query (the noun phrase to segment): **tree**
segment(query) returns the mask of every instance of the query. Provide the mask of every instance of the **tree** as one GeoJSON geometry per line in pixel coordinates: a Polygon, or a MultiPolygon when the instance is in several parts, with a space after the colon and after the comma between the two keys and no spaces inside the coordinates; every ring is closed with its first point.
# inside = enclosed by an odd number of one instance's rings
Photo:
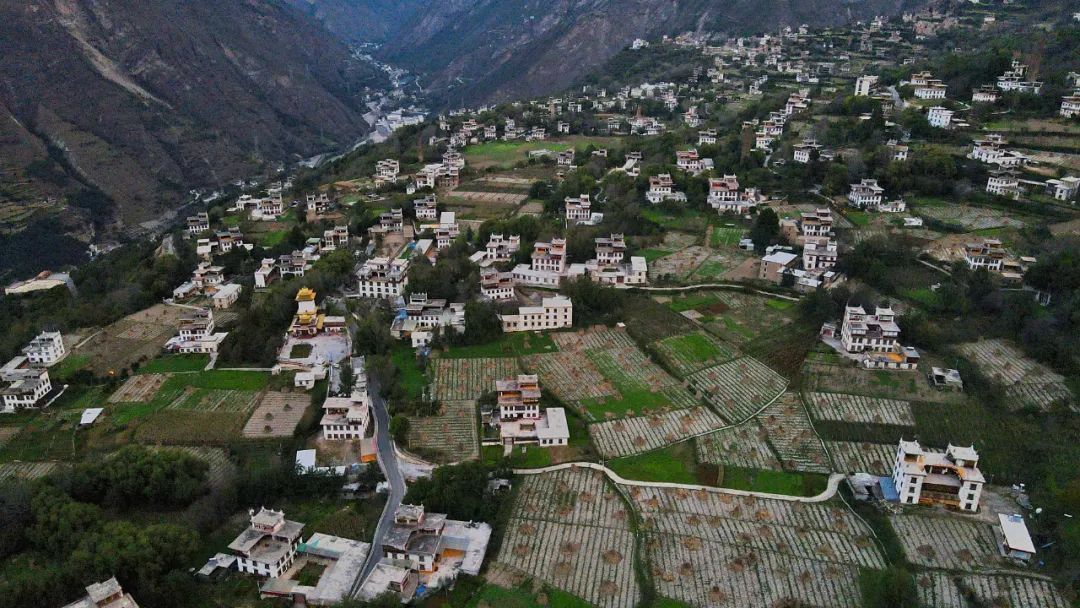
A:
{"type": "Polygon", "coordinates": [[[779,232],[779,219],[775,211],[767,207],[758,214],[750,231],[749,238],[754,242],[755,248],[759,253],[764,251],[767,246],[775,243],[779,232]]]}
{"type": "Polygon", "coordinates": [[[390,421],[389,426],[389,430],[395,441],[399,443],[406,443],[410,427],[410,421],[405,415],[394,415],[390,421]]]}
{"type": "Polygon", "coordinates": [[[860,572],[859,579],[863,608],[920,608],[920,603],[914,579],[908,571],[900,567],[890,566],[883,570],[875,570],[865,569],[860,572]]]}

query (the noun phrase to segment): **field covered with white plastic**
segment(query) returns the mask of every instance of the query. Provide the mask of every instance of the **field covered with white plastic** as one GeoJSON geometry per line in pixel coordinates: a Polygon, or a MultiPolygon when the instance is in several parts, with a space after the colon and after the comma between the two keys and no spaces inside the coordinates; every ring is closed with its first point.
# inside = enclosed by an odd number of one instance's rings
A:
{"type": "Polygon", "coordinates": [[[920,600],[924,605],[936,608],[969,608],[980,605],[995,608],[1068,608],[1069,604],[1061,595],[1050,581],[1035,577],[1004,575],[969,575],[955,576],[942,572],[927,572],[916,575],[916,585],[920,600]],[[977,603],[969,603],[963,598],[969,594],[977,603]]]}
{"type": "Polygon", "coordinates": [[[883,424],[903,426],[914,426],[915,422],[909,402],[906,401],[836,393],[811,392],[806,394],[806,400],[814,419],[843,422],[883,424]]]}
{"type": "Polygon", "coordinates": [[[909,561],[922,566],[967,571],[1001,567],[1005,565],[1000,559],[992,525],[985,522],[954,517],[940,517],[913,514],[891,515],[890,521],[909,561]]]}
{"type": "Polygon", "coordinates": [[[754,415],[760,408],[774,399],[784,391],[788,380],[764,364],[751,357],[744,357],[733,361],[707,368],[690,375],[687,379],[692,387],[707,401],[714,406],[724,419],[732,423],[743,421],[754,415]]]}
{"type": "Polygon", "coordinates": [[[519,373],[519,368],[516,360],[511,358],[478,358],[446,359],[441,358],[433,360],[432,389],[434,398],[441,401],[459,401],[479,399],[484,393],[494,391],[496,380],[514,377],[519,373]]]}
{"type": "Polygon", "coordinates": [[[659,594],[697,606],[716,605],[771,607],[786,600],[798,600],[816,606],[859,606],[857,577],[859,567],[882,568],[885,564],[884,556],[872,539],[870,529],[842,506],[828,503],[803,503],[703,492],[635,487],[627,489],[641,515],[650,565],[659,594]]]}
{"type": "Polygon", "coordinates": [[[702,407],[590,424],[589,430],[598,451],[605,458],[614,458],[638,454],[665,446],[685,438],[706,433],[724,426],[724,421],[709,409],[702,407]]]}
{"type": "Polygon", "coordinates": [[[826,448],[833,462],[833,470],[840,473],[860,472],[883,476],[891,476],[897,445],[877,444],[862,442],[826,441],[826,448]]]}
{"type": "Polygon", "coordinates": [[[964,344],[958,347],[961,352],[975,363],[983,373],[1003,384],[1010,399],[1018,407],[1030,406],[1045,410],[1056,402],[1067,402],[1076,410],[1076,399],[1064,381],[1064,377],[1042,364],[1028,357],[1016,346],[1003,339],[990,339],[964,344]]]}
{"type": "Polygon", "coordinates": [[[568,469],[545,474],[521,477],[517,483],[518,494],[496,562],[566,591],[602,608],[620,608],[634,606],[641,598],[633,567],[635,542],[630,526],[631,516],[624,502],[601,472],[584,469],[568,469]]]}

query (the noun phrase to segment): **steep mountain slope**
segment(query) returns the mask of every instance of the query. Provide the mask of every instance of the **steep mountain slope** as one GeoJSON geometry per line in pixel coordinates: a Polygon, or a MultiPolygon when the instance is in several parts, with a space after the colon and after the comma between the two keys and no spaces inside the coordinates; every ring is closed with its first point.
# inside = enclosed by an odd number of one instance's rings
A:
{"type": "MultiPolygon", "coordinates": [[[[0,158],[19,159],[2,167],[4,183],[27,182],[21,196],[99,190],[114,201],[117,219],[129,223],[156,218],[183,198],[190,187],[222,185],[267,163],[308,155],[350,143],[366,131],[363,103],[366,87],[382,86],[382,76],[352,57],[348,47],[295,9],[278,0],[184,0],[27,0],[0,3],[0,118],[7,123],[0,130],[0,158]]],[[[0,190],[0,202],[30,203],[9,190],[0,190]]]]}
{"type": "Polygon", "coordinates": [[[294,6],[322,22],[326,28],[348,42],[384,42],[397,34],[403,26],[412,21],[418,12],[430,10],[425,0],[287,0],[294,6]]]}
{"type": "Polygon", "coordinates": [[[688,31],[725,31],[733,33],[775,31],[786,25],[810,24],[817,25],[834,24],[881,14],[895,14],[920,0],[455,0],[439,3],[415,14],[382,49],[383,57],[430,76],[430,85],[444,92],[447,103],[527,97],[558,91],[600,65],[638,37],[651,37],[688,31]]]}

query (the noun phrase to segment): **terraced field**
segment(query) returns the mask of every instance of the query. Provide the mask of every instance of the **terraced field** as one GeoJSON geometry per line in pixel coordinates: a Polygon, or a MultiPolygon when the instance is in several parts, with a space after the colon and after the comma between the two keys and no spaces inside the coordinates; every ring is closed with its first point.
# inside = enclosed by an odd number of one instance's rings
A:
{"type": "Polygon", "coordinates": [[[844,422],[882,424],[905,426],[915,426],[915,421],[908,401],[835,393],[810,392],[806,394],[809,409],[815,419],[844,422]]]}
{"type": "Polygon", "coordinates": [[[703,463],[728,465],[756,469],[782,470],[781,463],[768,444],[768,435],[758,423],[749,423],[742,426],[721,430],[696,439],[697,461],[703,463]]]}
{"type": "Polygon", "coordinates": [[[555,353],[534,355],[527,357],[523,360],[526,369],[538,375],[543,389],[552,391],[564,402],[572,403],[587,399],[598,399],[617,395],[616,390],[595,367],[583,352],[561,352],[555,353]]]}
{"type": "Polygon", "coordinates": [[[1047,411],[1056,402],[1068,403],[1077,410],[1075,397],[1064,382],[1064,377],[1054,372],[1044,365],[1028,357],[1016,346],[1002,339],[990,339],[960,345],[959,350],[979,367],[981,371],[1004,385],[1010,401],[1020,407],[1029,406],[1047,411]]]}
{"type": "Polygon", "coordinates": [[[495,560],[497,564],[530,576],[584,599],[600,608],[621,608],[635,605],[642,597],[634,575],[633,556],[635,543],[626,506],[601,472],[583,469],[571,469],[520,478],[517,484],[518,494],[505,536],[495,560]]]}
{"type": "Polygon", "coordinates": [[[477,415],[475,401],[448,401],[442,403],[442,410],[437,416],[425,417],[410,417],[409,422],[408,444],[410,448],[421,448],[426,451],[437,453],[443,462],[456,462],[477,458],[479,454],[479,439],[477,415]]]}
{"type": "Polygon", "coordinates": [[[654,346],[661,357],[680,377],[685,377],[704,368],[725,362],[737,357],[738,353],[736,349],[703,331],[697,331],[692,333],[673,336],[655,343],[654,346]]]}
{"type": "Polygon", "coordinates": [[[807,504],[712,493],[632,487],[627,489],[637,510],[642,514],[649,563],[659,594],[694,606],[721,605],[769,608],[799,601],[814,606],[859,607],[858,568],[882,568],[886,561],[871,538],[871,532],[859,519],[843,508],[827,504],[807,504]]]}
{"type": "Polygon", "coordinates": [[[598,451],[605,458],[614,458],[638,454],[662,447],[683,439],[708,432],[724,426],[724,421],[709,409],[701,407],[689,409],[591,424],[589,430],[598,451]]]}
{"type": "Polygon", "coordinates": [[[1010,607],[1068,608],[1069,604],[1057,590],[1051,581],[1038,577],[1000,575],[969,575],[955,576],[942,572],[928,572],[916,575],[916,586],[922,605],[938,608],[967,608],[971,606],[1010,607]],[[971,597],[974,603],[965,600],[965,595],[971,597]]]}
{"type": "Polygon", "coordinates": [[[881,476],[891,475],[893,464],[897,449],[896,445],[877,444],[862,442],[826,441],[826,448],[832,459],[834,471],[840,473],[863,472],[881,476]]]}
{"type": "Polygon", "coordinates": [[[806,472],[828,473],[830,469],[827,456],[799,400],[797,393],[785,393],[784,395],[765,408],[757,418],[764,429],[772,446],[786,470],[806,472]]]}
{"type": "Polygon", "coordinates": [[[992,525],[981,521],[960,519],[956,517],[937,517],[929,515],[904,514],[891,516],[890,521],[909,561],[922,566],[954,570],[975,571],[1001,567],[1005,564],[999,557],[992,525]]]}
{"type": "Polygon", "coordinates": [[[37,479],[47,475],[57,468],[58,463],[52,462],[15,462],[0,464],[0,481],[15,479],[37,479]]]}
{"type": "Polygon", "coordinates": [[[494,391],[495,380],[514,377],[520,372],[517,360],[510,358],[447,359],[440,358],[434,360],[432,382],[434,399],[441,401],[478,400],[484,393],[494,391]]]}
{"type": "Polygon", "coordinates": [[[752,357],[744,357],[733,361],[707,368],[690,375],[687,379],[691,387],[719,411],[725,420],[732,423],[744,420],[754,415],[760,408],[780,395],[787,386],[787,379],[752,357]]]}

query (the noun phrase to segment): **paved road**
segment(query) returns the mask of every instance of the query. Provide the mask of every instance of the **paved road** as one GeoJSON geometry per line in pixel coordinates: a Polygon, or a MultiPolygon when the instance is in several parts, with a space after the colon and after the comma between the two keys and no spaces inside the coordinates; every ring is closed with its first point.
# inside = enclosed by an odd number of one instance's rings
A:
{"type": "Polygon", "coordinates": [[[376,440],[378,461],[390,487],[386,506],[375,531],[369,555],[359,576],[354,582],[349,595],[355,597],[364,581],[380,560],[382,541],[393,522],[394,513],[402,501],[406,490],[405,481],[400,469],[389,430],[389,416],[385,401],[379,394],[379,385],[369,377],[369,389],[376,428],[376,440]]]}

